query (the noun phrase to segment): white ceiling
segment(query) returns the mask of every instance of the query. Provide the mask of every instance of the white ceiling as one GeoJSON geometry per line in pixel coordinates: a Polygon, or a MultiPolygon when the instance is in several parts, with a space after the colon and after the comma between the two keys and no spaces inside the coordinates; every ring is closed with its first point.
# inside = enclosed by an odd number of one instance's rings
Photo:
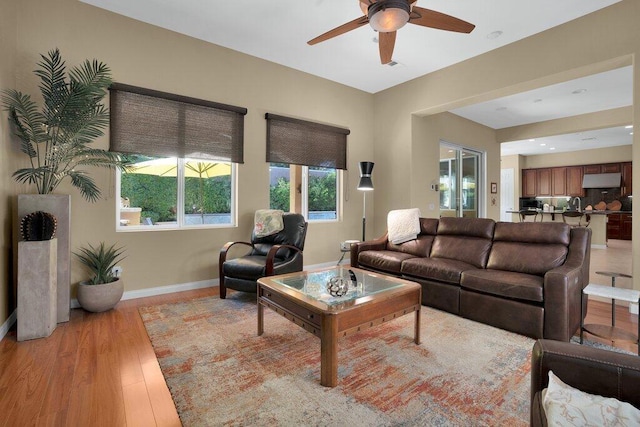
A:
{"type": "MultiPolygon", "coordinates": [[[[427,28],[409,24],[399,30],[393,57],[396,66],[380,65],[376,33],[367,25],[314,46],[307,45],[307,41],[331,29],[361,16],[358,0],[154,0],[80,0],[86,3],[141,21],[174,31],[372,93],[380,91],[535,34],[616,3],[621,0],[418,0],[416,5],[451,15],[475,24],[477,28],[470,34],[461,34],[427,28]],[[488,36],[498,31],[503,32],[497,39],[488,36]]],[[[623,106],[631,103],[630,71],[622,69],[579,80],[455,110],[454,113],[494,128],[499,128],[623,106]],[[566,93],[583,88],[589,89],[584,93],[572,96],[566,93]],[[543,99],[536,104],[533,99],[543,99]]],[[[612,130],[583,134],[578,137],[568,135],[546,140],[547,146],[554,145],[558,153],[567,140],[580,140],[581,149],[586,148],[583,139],[594,136],[601,145],[607,141],[622,141],[624,132],[612,130]]],[[[536,146],[527,141],[501,145],[511,154],[536,154],[540,148],[541,139],[536,146]]],[[[630,137],[621,143],[631,143],[630,137]]]]}
{"type": "Polygon", "coordinates": [[[358,0],[137,0],[81,0],[88,3],[145,22],[165,28],[372,93],[377,92],[543,31],[615,3],[620,0],[418,0],[418,6],[445,13],[475,24],[477,28],[469,35],[427,28],[409,24],[399,30],[393,59],[401,65],[391,67],[380,64],[377,44],[373,40],[377,34],[367,25],[314,46],[307,45],[307,41],[333,28],[362,16],[358,0]],[[486,36],[496,31],[503,31],[500,37],[492,39],[486,36]]]}
{"type": "MultiPolygon", "coordinates": [[[[625,67],[526,92],[457,109],[450,111],[453,113],[495,129],[499,129],[612,109],[632,105],[633,79],[633,71],[632,66],[625,67]]],[[[510,155],[517,154],[526,155],[545,154],[632,144],[632,129],[618,127],[577,133],[540,138],[533,141],[527,140],[508,142],[501,145],[501,155],[510,155]]]]}

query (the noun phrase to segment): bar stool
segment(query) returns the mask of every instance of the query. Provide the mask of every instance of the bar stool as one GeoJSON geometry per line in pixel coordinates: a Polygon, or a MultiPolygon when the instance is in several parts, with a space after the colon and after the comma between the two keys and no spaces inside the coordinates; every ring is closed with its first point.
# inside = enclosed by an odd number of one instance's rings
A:
{"type": "Polygon", "coordinates": [[[526,217],[530,217],[533,216],[533,222],[536,222],[538,214],[539,213],[535,210],[524,210],[524,209],[519,211],[520,217],[520,222],[524,222],[526,221],[526,217]]]}
{"type": "Polygon", "coordinates": [[[588,227],[590,223],[590,215],[583,212],[573,211],[564,211],[562,215],[563,222],[568,224],[574,227],[588,227]],[[567,218],[578,218],[578,224],[570,220],[568,223],[567,218]],[[582,222],[584,218],[586,220],[584,224],[582,222]]]}

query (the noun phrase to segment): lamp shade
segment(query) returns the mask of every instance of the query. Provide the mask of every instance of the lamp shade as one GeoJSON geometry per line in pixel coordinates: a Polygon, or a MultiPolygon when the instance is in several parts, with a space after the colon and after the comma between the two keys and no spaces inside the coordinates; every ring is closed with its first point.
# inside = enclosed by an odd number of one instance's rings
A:
{"type": "Polygon", "coordinates": [[[367,13],[370,25],[375,31],[382,32],[393,32],[401,28],[409,21],[410,15],[410,8],[408,0],[379,0],[369,5],[367,13]]]}
{"type": "Polygon", "coordinates": [[[373,162],[364,161],[359,163],[360,175],[360,180],[357,189],[363,191],[370,191],[374,189],[373,184],[371,177],[374,165],[373,162]]]}

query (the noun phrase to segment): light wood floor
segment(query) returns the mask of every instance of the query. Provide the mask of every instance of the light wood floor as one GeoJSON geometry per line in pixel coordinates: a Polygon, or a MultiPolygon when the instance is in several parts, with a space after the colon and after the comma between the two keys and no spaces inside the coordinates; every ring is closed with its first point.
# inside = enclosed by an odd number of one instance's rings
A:
{"type": "MultiPolygon", "coordinates": [[[[180,426],[179,419],[153,350],[137,310],[139,307],[174,302],[218,294],[218,288],[203,289],[119,302],[115,310],[98,314],[87,313],[79,309],[73,310],[70,321],[60,325],[49,338],[16,343],[15,329],[0,342],[0,426],[46,425],[61,426],[180,426]]],[[[612,305],[597,301],[591,301],[586,322],[609,324],[612,305]]],[[[617,326],[635,333],[637,329],[638,316],[629,314],[628,308],[619,306],[617,310],[617,326]]],[[[636,345],[621,342],[614,345],[633,352],[637,351],[636,345]]]]}

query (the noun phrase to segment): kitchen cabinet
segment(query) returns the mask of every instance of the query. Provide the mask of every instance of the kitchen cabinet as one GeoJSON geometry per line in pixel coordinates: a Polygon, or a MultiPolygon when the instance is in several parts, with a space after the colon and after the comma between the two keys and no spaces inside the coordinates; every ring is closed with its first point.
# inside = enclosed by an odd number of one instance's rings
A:
{"type": "Polygon", "coordinates": [[[522,197],[535,197],[537,189],[536,182],[536,169],[523,169],[522,174],[522,197]]]}
{"type": "Polygon", "coordinates": [[[566,181],[567,167],[556,167],[551,169],[551,196],[563,196],[567,195],[566,185],[566,181]]]}
{"type": "Polygon", "coordinates": [[[632,215],[630,211],[629,213],[607,214],[607,239],[632,240],[632,215]]]}
{"type": "Polygon", "coordinates": [[[551,168],[536,169],[536,182],[537,196],[551,196],[552,190],[552,179],[551,168]]]}
{"type": "Polygon", "coordinates": [[[621,229],[620,223],[621,215],[619,214],[608,214],[607,217],[607,226],[606,228],[607,240],[612,239],[620,239],[620,235],[621,229]]]}
{"type": "Polygon", "coordinates": [[[602,164],[601,167],[601,173],[620,173],[621,171],[621,164],[619,163],[613,163],[609,164],[602,164]]]}
{"type": "Polygon", "coordinates": [[[622,183],[621,196],[628,196],[632,195],[632,162],[626,162],[622,164],[622,183]]]}
{"type": "Polygon", "coordinates": [[[601,165],[597,164],[595,165],[584,165],[583,168],[584,174],[596,174],[601,173],[601,165]]]}
{"type": "Polygon", "coordinates": [[[583,173],[583,166],[571,166],[566,168],[566,195],[573,197],[583,197],[585,194],[583,187],[582,189],[583,173]]]}
{"type": "Polygon", "coordinates": [[[625,240],[632,240],[632,213],[624,213],[619,215],[621,216],[620,220],[620,239],[625,240]]]}

